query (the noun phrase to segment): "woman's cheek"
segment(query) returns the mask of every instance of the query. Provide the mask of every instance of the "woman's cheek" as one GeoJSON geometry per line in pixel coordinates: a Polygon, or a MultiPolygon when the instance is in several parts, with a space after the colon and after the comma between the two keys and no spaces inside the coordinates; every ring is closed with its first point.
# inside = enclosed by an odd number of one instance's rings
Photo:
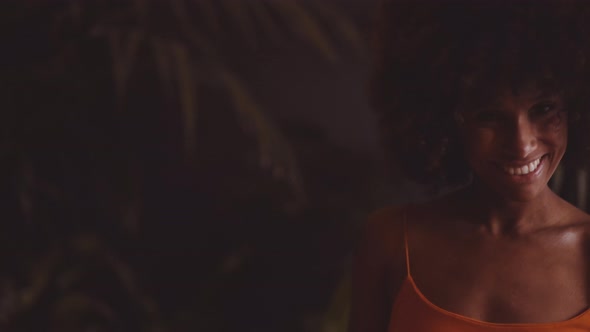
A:
{"type": "Polygon", "coordinates": [[[552,145],[557,146],[563,145],[564,150],[567,144],[568,128],[567,114],[565,112],[561,112],[556,114],[547,120],[543,129],[545,139],[544,140],[552,145]]]}
{"type": "Polygon", "coordinates": [[[545,128],[546,130],[555,131],[561,131],[566,129],[567,121],[567,114],[564,112],[558,112],[552,116],[547,120],[545,124],[545,128]]]}

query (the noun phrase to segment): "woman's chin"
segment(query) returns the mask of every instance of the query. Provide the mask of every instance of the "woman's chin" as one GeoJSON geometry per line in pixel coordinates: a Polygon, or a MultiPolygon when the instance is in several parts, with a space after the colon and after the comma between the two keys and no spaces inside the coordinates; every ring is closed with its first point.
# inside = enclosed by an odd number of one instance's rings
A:
{"type": "Polygon", "coordinates": [[[545,192],[545,190],[550,190],[548,185],[550,170],[550,164],[544,156],[541,162],[535,170],[526,174],[511,174],[507,171],[497,166],[487,167],[484,171],[482,175],[478,177],[481,184],[485,184],[483,190],[488,190],[492,196],[496,196],[499,200],[518,202],[528,202],[534,200],[545,192]]]}
{"type": "Polygon", "coordinates": [[[546,190],[550,190],[546,182],[540,181],[516,184],[512,182],[496,181],[490,181],[479,190],[488,191],[490,196],[495,196],[498,200],[503,201],[518,202],[522,203],[534,201],[535,199],[544,194],[546,190]]]}

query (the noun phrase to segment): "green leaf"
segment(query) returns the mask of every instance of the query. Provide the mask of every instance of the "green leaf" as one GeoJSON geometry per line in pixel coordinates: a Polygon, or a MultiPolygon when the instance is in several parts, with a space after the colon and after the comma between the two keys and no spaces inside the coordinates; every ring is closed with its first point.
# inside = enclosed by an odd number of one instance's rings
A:
{"type": "Polygon", "coordinates": [[[280,44],[284,42],[284,36],[280,33],[281,29],[273,18],[271,13],[266,5],[262,2],[251,3],[251,9],[255,20],[262,28],[263,33],[267,35],[271,42],[275,44],[280,44]]]}
{"type": "Polygon", "coordinates": [[[61,322],[74,321],[80,321],[84,316],[89,314],[98,315],[106,322],[113,322],[115,319],[115,313],[111,307],[106,303],[88,295],[81,293],[71,293],[59,298],[53,309],[54,318],[61,322]]]}
{"type": "Polygon", "coordinates": [[[170,2],[173,12],[175,16],[178,20],[182,28],[188,39],[196,48],[200,52],[211,57],[216,57],[216,50],[211,44],[204,34],[198,31],[192,23],[191,19],[188,14],[185,1],[183,0],[171,0],[170,2]]]}
{"type": "Polygon", "coordinates": [[[123,261],[118,258],[114,253],[110,252],[105,247],[105,252],[104,256],[105,260],[109,265],[125,289],[133,300],[140,305],[144,312],[149,315],[151,319],[159,320],[160,313],[158,305],[155,301],[142,291],[132,268],[123,261]]]}
{"type": "Polygon", "coordinates": [[[327,310],[324,316],[323,327],[320,332],[346,332],[348,328],[348,321],[350,306],[350,296],[351,278],[350,273],[346,273],[341,279],[337,285],[327,310]]]}
{"type": "Polygon", "coordinates": [[[87,255],[100,255],[104,247],[104,243],[96,234],[90,233],[85,234],[79,234],[71,239],[71,246],[76,252],[81,253],[87,255]]]}
{"type": "Polygon", "coordinates": [[[277,8],[282,15],[286,17],[295,33],[299,34],[303,38],[316,46],[321,53],[330,61],[334,62],[338,59],[337,54],[330,40],[326,33],[321,27],[318,21],[313,17],[311,13],[302,6],[295,0],[286,1],[272,1],[273,7],[277,8]]]}
{"type": "Polygon", "coordinates": [[[154,37],[151,41],[152,50],[152,54],[154,58],[162,87],[167,97],[171,98],[174,93],[174,75],[172,66],[173,62],[172,55],[170,51],[170,45],[166,42],[160,38],[154,37]]]}
{"type": "Polygon", "coordinates": [[[316,12],[327,20],[328,25],[341,35],[345,41],[355,49],[363,57],[367,55],[367,47],[365,39],[354,22],[350,20],[347,16],[342,14],[335,8],[322,1],[316,1],[314,2],[310,2],[310,6],[313,6],[314,12],[316,12]]]}
{"type": "Polygon", "coordinates": [[[184,131],[185,151],[189,157],[193,157],[196,141],[196,123],[197,113],[196,90],[196,84],[193,75],[194,68],[191,62],[191,59],[185,46],[179,43],[174,43],[172,46],[172,54],[174,55],[176,67],[176,74],[180,91],[180,97],[181,107],[184,118],[184,131]]]}
{"type": "Polygon", "coordinates": [[[215,1],[207,1],[197,0],[193,2],[198,8],[200,13],[199,18],[205,21],[205,25],[207,26],[214,38],[220,34],[221,28],[220,19],[219,14],[220,14],[214,5],[215,1]]]}
{"type": "Polygon", "coordinates": [[[107,30],[107,36],[110,48],[113,67],[113,76],[115,80],[116,92],[121,99],[125,96],[127,89],[127,83],[138,53],[139,48],[144,35],[140,30],[135,29],[127,32],[121,29],[113,28],[107,30]]]}
{"type": "Polygon", "coordinates": [[[246,118],[254,124],[259,145],[261,160],[265,160],[271,167],[274,176],[283,177],[290,186],[298,202],[302,205],[306,204],[307,200],[301,175],[296,160],[295,155],[291,147],[281,133],[261,110],[261,108],[248,93],[244,85],[240,82],[238,78],[226,70],[220,68],[220,75],[226,86],[232,99],[236,109],[241,116],[246,118]]]}
{"type": "Polygon", "coordinates": [[[238,25],[241,35],[252,48],[256,47],[258,42],[257,40],[255,26],[252,17],[249,12],[247,2],[239,1],[229,1],[221,1],[221,4],[223,4],[225,9],[233,19],[234,22],[238,25]]]}
{"type": "Polygon", "coordinates": [[[61,252],[56,250],[52,250],[47,255],[43,256],[39,262],[36,262],[31,271],[30,276],[30,284],[22,292],[20,296],[21,298],[21,306],[20,310],[22,311],[26,310],[36,304],[40,297],[50,284],[53,278],[54,272],[57,267],[58,262],[60,262],[63,256],[61,252]]]}

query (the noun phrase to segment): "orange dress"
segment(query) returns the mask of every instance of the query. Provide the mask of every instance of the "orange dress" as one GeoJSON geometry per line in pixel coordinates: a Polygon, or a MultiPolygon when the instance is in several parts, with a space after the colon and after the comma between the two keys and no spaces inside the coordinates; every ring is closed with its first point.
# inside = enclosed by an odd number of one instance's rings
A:
{"type": "Polygon", "coordinates": [[[573,318],[563,321],[552,323],[516,323],[510,324],[486,322],[460,315],[441,308],[429,301],[421,292],[416,285],[410,273],[409,255],[406,230],[404,235],[406,256],[407,276],[394,302],[389,325],[388,332],[543,332],[547,331],[566,332],[575,332],[590,331],[590,308],[573,318]]]}

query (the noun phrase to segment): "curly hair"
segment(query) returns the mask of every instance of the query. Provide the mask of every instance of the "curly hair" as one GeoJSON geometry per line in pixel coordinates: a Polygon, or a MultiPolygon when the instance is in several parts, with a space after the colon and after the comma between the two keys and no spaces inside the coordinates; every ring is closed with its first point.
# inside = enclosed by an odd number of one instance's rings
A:
{"type": "Polygon", "coordinates": [[[590,65],[587,60],[590,53],[590,0],[382,0],[374,36],[374,70],[370,88],[371,105],[377,114],[383,144],[389,159],[412,179],[420,183],[440,186],[463,184],[470,178],[470,171],[464,158],[454,114],[460,104],[470,101],[482,102],[494,97],[504,88],[516,91],[532,84],[539,89],[561,93],[566,103],[566,110],[570,115],[567,161],[582,164],[587,160],[590,127],[590,65]]]}

